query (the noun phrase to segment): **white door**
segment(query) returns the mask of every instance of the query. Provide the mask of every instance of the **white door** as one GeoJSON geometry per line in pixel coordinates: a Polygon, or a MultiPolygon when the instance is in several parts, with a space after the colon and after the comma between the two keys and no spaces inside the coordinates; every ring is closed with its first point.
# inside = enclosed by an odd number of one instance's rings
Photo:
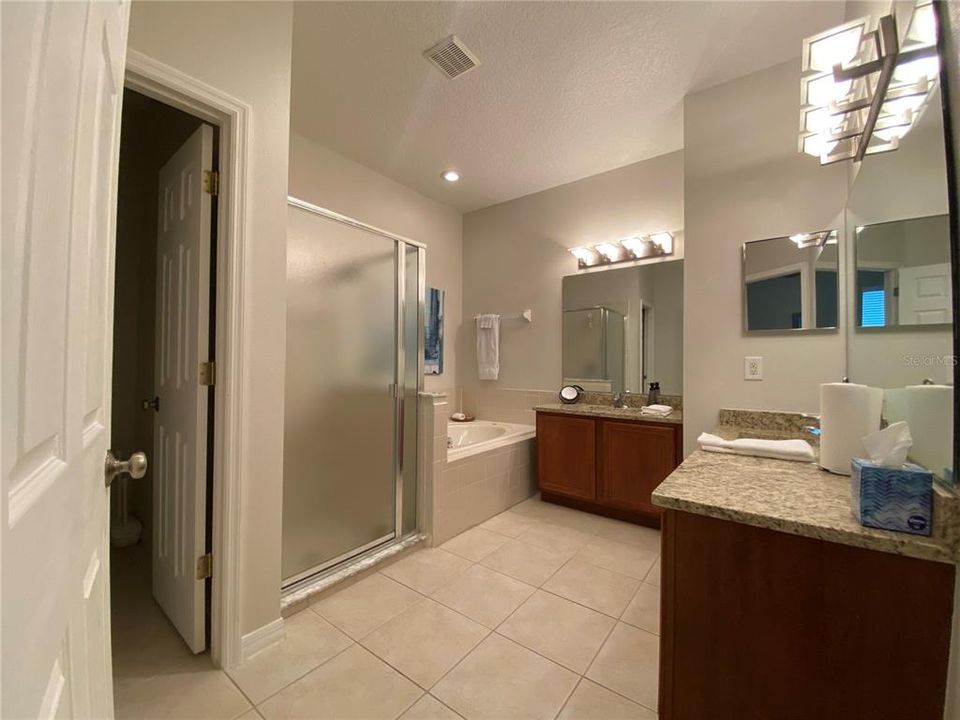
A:
{"type": "Polygon", "coordinates": [[[899,278],[899,325],[948,323],[952,322],[951,301],[951,267],[949,263],[900,268],[898,272],[899,278]]]}
{"type": "Polygon", "coordinates": [[[116,2],[2,3],[2,336],[0,362],[2,382],[2,516],[0,522],[2,564],[2,718],[113,717],[109,611],[109,492],[104,481],[104,462],[110,436],[115,215],[120,115],[129,6],[116,2]]]}
{"type": "Polygon", "coordinates": [[[200,384],[200,363],[209,359],[209,330],[211,195],[204,190],[204,173],[212,171],[213,129],[203,124],[161,169],[159,180],[157,263],[155,392],[160,402],[154,425],[153,544],[153,595],[194,653],[205,650],[205,581],[197,578],[197,560],[205,554],[207,433],[208,387],[200,384]]]}

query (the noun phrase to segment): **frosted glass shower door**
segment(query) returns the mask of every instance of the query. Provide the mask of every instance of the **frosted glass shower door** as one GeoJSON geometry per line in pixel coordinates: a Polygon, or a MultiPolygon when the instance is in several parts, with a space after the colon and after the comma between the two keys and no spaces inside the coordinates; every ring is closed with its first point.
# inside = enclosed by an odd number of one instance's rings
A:
{"type": "Polygon", "coordinates": [[[395,537],[398,494],[397,452],[398,284],[398,253],[396,240],[292,206],[288,208],[287,311],[283,502],[282,572],[285,586],[395,537]]]}

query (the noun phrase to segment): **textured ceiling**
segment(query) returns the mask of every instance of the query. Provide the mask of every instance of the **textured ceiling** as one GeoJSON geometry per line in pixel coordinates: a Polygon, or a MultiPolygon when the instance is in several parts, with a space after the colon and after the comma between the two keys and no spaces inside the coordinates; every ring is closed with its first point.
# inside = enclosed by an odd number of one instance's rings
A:
{"type": "Polygon", "coordinates": [[[843,21],[843,2],[420,2],[299,2],[295,11],[293,52],[292,129],[443,203],[470,211],[682,148],[682,100],[684,95],[798,56],[802,38],[843,21]],[[480,67],[451,81],[423,58],[421,52],[450,34],[457,34],[482,62],[480,67]],[[441,181],[440,173],[453,166],[464,176],[455,186],[441,181]]]}

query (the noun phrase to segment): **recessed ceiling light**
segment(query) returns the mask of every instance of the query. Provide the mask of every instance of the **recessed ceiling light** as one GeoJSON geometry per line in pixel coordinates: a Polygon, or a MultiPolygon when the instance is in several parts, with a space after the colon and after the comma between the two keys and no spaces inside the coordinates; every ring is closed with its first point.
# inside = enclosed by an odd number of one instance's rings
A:
{"type": "Polygon", "coordinates": [[[459,181],[461,175],[455,170],[451,169],[443,172],[442,176],[445,181],[452,183],[459,181]]]}

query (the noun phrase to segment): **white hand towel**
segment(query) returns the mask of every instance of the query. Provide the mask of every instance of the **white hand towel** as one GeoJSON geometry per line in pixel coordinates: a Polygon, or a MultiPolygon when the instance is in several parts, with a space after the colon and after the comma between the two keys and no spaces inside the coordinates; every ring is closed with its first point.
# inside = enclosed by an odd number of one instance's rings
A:
{"type": "Polygon", "coordinates": [[[499,375],[499,343],[500,315],[486,314],[477,317],[477,361],[480,380],[497,380],[499,375]]]}
{"type": "Polygon", "coordinates": [[[816,457],[810,444],[803,440],[772,440],[745,438],[729,441],[708,433],[702,433],[698,438],[699,445],[704,451],[721,453],[736,454],[803,462],[812,462],[816,457]]]}
{"type": "Polygon", "coordinates": [[[673,410],[672,406],[655,404],[656,405],[644,406],[641,407],[641,414],[655,416],[660,416],[665,417],[671,414],[673,410]]]}

